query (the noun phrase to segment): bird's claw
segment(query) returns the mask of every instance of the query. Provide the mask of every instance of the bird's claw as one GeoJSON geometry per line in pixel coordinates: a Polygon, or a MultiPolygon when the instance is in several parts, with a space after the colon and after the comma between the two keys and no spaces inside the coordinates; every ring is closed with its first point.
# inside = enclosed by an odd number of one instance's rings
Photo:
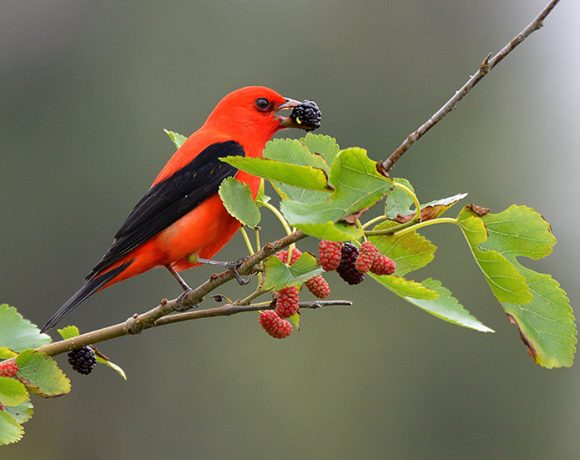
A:
{"type": "Polygon", "coordinates": [[[251,278],[244,279],[241,275],[238,270],[239,266],[247,259],[245,258],[240,258],[235,261],[227,262],[226,267],[232,271],[234,275],[236,280],[240,286],[243,286],[248,284],[251,282],[251,278]]]}
{"type": "Polygon", "coordinates": [[[197,304],[193,305],[183,305],[184,301],[186,300],[188,296],[188,295],[194,290],[190,288],[185,290],[184,290],[179,296],[176,301],[176,303],[173,309],[177,312],[183,312],[195,307],[199,306],[197,304]]]}

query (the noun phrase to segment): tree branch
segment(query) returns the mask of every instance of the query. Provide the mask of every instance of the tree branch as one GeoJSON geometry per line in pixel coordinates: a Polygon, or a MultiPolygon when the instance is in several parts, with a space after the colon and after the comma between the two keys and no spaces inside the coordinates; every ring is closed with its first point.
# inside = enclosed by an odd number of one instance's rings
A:
{"type": "MultiPolygon", "coordinates": [[[[102,342],[118,337],[131,334],[136,332],[129,332],[134,322],[139,322],[144,315],[134,315],[125,322],[90,332],[68,339],[55,342],[39,347],[38,350],[52,356],[68,352],[73,349],[102,342]]],[[[161,317],[153,323],[143,327],[142,330],[181,322],[213,317],[228,316],[240,313],[251,312],[274,309],[276,305],[247,305],[225,304],[227,305],[182,313],[177,313],[161,317]]],[[[316,309],[331,306],[351,306],[353,302],[346,300],[318,300],[300,302],[300,308],[305,309],[316,309]]]]}
{"type": "Polygon", "coordinates": [[[382,172],[387,176],[395,164],[405,153],[410,147],[455,108],[458,103],[490,72],[521,43],[530,35],[543,26],[543,22],[561,0],[552,0],[548,4],[532,22],[519,33],[498,52],[492,56],[491,53],[484,59],[476,73],[468,79],[466,83],[437,111],[424,123],[409,135],[397,149],[383,162],[380,165],[382,172]]]}

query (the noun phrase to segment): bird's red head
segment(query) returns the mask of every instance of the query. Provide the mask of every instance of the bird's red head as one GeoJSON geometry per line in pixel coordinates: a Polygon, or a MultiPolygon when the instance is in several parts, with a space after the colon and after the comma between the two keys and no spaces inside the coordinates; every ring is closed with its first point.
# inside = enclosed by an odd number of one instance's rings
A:
{"type": "Polygon", "coordinates": [[[253,156],[259,154],[265,144],[278,130],[290,127],[298,127],[286,116],[282,116],[279,112],[285,109],[292,109],[301,103],[282,96],[270,88],[259,86],[252,86],[238,89],[230,93],[221,100],[209,116],[204,126],[230,135],[243,144],[254,147],[250,150],[256,150],[253,156]]]}

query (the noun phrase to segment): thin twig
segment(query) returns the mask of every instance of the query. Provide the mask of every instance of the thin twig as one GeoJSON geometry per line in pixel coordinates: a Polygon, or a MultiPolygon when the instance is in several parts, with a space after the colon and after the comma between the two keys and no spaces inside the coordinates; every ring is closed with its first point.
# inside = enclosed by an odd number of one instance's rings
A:
{"type": "Polygon", "coordinates": [[[472,90],[474,86],[490,72],[521,43],[530,35],[537,30],[541,28],[545,19],[553,10],[560,0],[552,0],[548,4],[540,13],[537,17],[498,52],[494,55],[489,55],[484,59],[476,73],[468,79],[466,83],[436,112],[424,123],[417,129],[407,136],[401,145],[384,161],[380,164],[382,172],[387,175],[396,163],[410,147],[455,108],[458,103],[472,90]]]}

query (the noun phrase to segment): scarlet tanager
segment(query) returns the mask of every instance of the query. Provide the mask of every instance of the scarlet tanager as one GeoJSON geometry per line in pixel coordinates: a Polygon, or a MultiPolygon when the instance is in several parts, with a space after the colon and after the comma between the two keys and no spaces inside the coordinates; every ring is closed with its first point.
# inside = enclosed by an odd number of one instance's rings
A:
{"type": "Polygon", "coordinates": [[[240,226],[239,222],[226,211],[217,190],[224,178],[233,177],[248,185],[255,199],[261,179],[220,161],[221,157],[236,155],[260,158],[266,143],[279,130],[290,127],[306,128],[293,117],[279,114],[280,110],[300,107],[301,103],[285,97],[266,87],[253,86],[236,90],[224,97],[216,106],[200,129],[193,133],[175,153],[160,172],[143,198],[138,202],[116,234],[110,248],[100,261],[86,277],[83,286],[65,302],[44,326],[43,331],[52,328],[69,312],[93,294],[123,280],[143,273],[155,267],[165,266],[177,279],[184,290],[189,288],[177,273],[197,265],[195,258],[210,259],[231,239],[240,226]]]}

